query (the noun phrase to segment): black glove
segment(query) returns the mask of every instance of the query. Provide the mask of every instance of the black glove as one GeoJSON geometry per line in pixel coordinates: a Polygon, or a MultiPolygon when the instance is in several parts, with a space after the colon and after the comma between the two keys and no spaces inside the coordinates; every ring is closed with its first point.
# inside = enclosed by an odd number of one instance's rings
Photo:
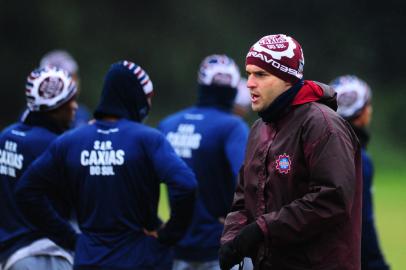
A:
{"type": "Polygon", "coordinates": [[[264,236],[260,228],[255,221],[244,227],[234,239],[233,241],[233,246],[238,255],[242,257],[253,257],[258,249],[260,244],[263,240],[264,236]]]}
{"type": "Polygon", "coordinates": [[[239,255],[233,246],[233,241],[230,241],[220,247],[219,254],[219,262],[221,270],[228,270],[232,268],[235,265],[242,261],[243,257],[239,255]]]}
{"type": "Polygon", "coordinates": [[[175,233],[171,232],[168,228],[163,227],[157,231],[158,238],[157,239],[160,243],[164,245],[171,246],[175,245],[181,238],[183,234],[175,233]]]}
{"type": "Polygon", "coordinates": [[[158,230],[158,240],[161,244],[168,245],[173,245],[180,241],[185,234],[192,220],[194,207],[197,194],[196,192],[191,192],[191,193],[175,197],[177,198],[172,200],[170,205],[171,209],[171,216],[167,223],[164,226],[164,227],[158,230]]]}

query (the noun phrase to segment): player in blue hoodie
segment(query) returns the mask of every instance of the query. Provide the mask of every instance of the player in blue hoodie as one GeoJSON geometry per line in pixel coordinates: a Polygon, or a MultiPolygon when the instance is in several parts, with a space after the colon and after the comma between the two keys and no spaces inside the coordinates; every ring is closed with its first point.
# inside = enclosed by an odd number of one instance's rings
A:
{"type": "Polygon", "coordinates": [[[363,174],[362,215],[361,253],[361,270],[389,270],[390,268],[385,259],[380,247],[378,233],[376,229],[373,200],[373,181],[374,169],[373,162],[367,151],[367,147],[370,136],[368,130],[369,125],[372,118],[372,92],[368,84],[359,78],[353,75],[345,75],[336,78],[330,83],[337,93],[337,97],[338,107],[337,111],[344,119],[348,120],[355,132],[361,144],[362,168],[363,174]]]}
{"type": "Polygon", "coordinates": [[[150,109],[153,87],[148,75],[142,68],[129,61],[122,61],[112,65],[105,78],[100,102],[94,114],[96,122],[70,131],[57,139],[23,176],[16,190],[18,203],[31,222],[42,228],[47,228],[50,233],[63,238],[70,248],[75,247],[74,270],[105,270],[162,269],[159,264],[165,260],[169,246],[178,241],[184,234],[192,216],[197,185],[194,174],[177,155],[161,133],[142,124],[150,109]],[[70,225],[56,213],[46,199],[51,196],[59,196],[60,201],[65,201],[72,204],[77,213],[78,224],[82,234],[77,236],[70,225]],[[160,182],[165,182],[171,195],[171,216],[167,224],[161,225],[157,216],[160,182]]]}
{"type": "MultiPolygon", "coordinates": [[[[59,49],[55,49],[46,53],[40,60],[40,67],[57,67],[66,70],[72,77],[75,81],[78,87],[78,91],[81,92],[79,73],[79,66],[77,62],[70,53],[64,50],[59,49]]],[[[75,117],[71,124],[72,128],[80,126],[86,124],[90,120],[91,114],[88,108],[83,104],[79,102],[75,117]]]]}
{"type": "Polygon", "coordinates": [[[173,269],[179,270],[188,269],[219,269],[218,256],[221,234],[223,230],[223,221],[228,212],[231,205],[236,184],[238,172],[243,160],[248,133],[248,126],[240,117],[233,115],[231,111],[237,91],[237,86],[240,80],[240,72],[234,61],[225,55],[212,55],[205,58],[201,64],[198,76],[198,98],[196,106],[191,107],[169,116],[160,123],[158,128],[163,132],[178,154],[194,171],[199,184],[199,194],[192,223],[186,235],[175,247],[175,259],[173,269]]]}
{"type": "MultiPolygon", "coordinates": [[[[68,129],[74,117],[77,108],[76,97],[77,88],[75,83],[66,71],[56,68],[41,68],[35,70],[28,76],[26,86],[27,110],[23,121],[15,123],[4,129],[0,136],[0,238],[0,269],[6,270],[29,269],[71,269],[73,261],[72,254],[58,246],[50,240],[46,232],[37,229],[26,221],[17,206],[14,194],[14,187],[19,181],[21,176],[35,158],[42,154],[51,142],[60,134],[68,129]]],[[[59,213],[65,217],[69,217],[69,209],[58,205],[59,213]]]]}

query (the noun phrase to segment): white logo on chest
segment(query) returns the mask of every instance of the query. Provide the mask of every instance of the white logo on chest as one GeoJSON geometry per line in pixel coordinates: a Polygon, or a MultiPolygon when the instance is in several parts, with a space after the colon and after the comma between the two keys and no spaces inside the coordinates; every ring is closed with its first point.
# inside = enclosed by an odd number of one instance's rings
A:
{"type": "Polygon", "coordinates": [[[18,146],[16,142],[6,140],[4,144],[4,149],[0,149],[0,174],[5,175],[16,178],[16,170],[21,170],[23,166],[24,156],[16,151],[18,146]]]}
{"type": "Polygon", "coordinates": [[[98,140],[94,141],[93,150],[82,150],[80,157],[80,161],[82,166],[89,166],[89,175],[101,175],[106,176],[111,175],[115,175],[114,170],[114,166],[119,166],[124,164],[125,160],[125,151],[120,149],[118,150],[113,149],[112,142],[108,140],[106,141],[101,141],[98,140]]]}
{"type": "Polygon", "coordinates": [[[166,137],[167,139],[175,150],[178,155],[183,158],[192,158],[192,150],[198,149],[200,146],[200,142],[202,137],[200,133],[195,133],[195,125],[191,124],[180,124],[176,132],[169,132],[166,137]]]}

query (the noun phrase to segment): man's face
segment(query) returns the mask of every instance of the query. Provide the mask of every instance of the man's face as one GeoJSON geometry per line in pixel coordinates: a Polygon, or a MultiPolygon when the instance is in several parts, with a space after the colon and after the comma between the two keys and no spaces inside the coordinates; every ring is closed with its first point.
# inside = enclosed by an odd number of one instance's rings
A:
{"type": "Polygon", "coordinates": [[[275,99],[281,94],[291,87],[291,83],[285,81],[273,75],[267,71],[255,65],[250,64],[246,66],[247,77],[248,75],[247,84],[247,88],[250,88],[252,110],[256,112],[261,112],[268,108],[275,99]]]}

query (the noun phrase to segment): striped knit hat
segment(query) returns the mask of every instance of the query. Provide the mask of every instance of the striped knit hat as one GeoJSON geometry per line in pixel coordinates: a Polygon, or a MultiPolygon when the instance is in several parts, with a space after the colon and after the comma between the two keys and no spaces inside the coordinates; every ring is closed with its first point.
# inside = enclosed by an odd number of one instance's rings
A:
{"type": "Polygon", "coordinates": [[[152,95],[153,91],[153,85],[147,73],[139,66],[132,62],[125,60],[123,62],[122,60],[123,67],[124,66],[130,70],[137,78],[144,91],[144,92],[147,96],[152,95]]]}
{"type": "Polygon", "coordinates": [[[103,116],[115,116],[121,118],[126,118],[133,121],[142,122],[149,113],[150,107],[149,99],[153,93],[153,85],[148,75],[141,67],[134,63],[126,60],[112,64],[105,77],[100,102],[94,113],[95,118],[103,118],[103,116]]]}

